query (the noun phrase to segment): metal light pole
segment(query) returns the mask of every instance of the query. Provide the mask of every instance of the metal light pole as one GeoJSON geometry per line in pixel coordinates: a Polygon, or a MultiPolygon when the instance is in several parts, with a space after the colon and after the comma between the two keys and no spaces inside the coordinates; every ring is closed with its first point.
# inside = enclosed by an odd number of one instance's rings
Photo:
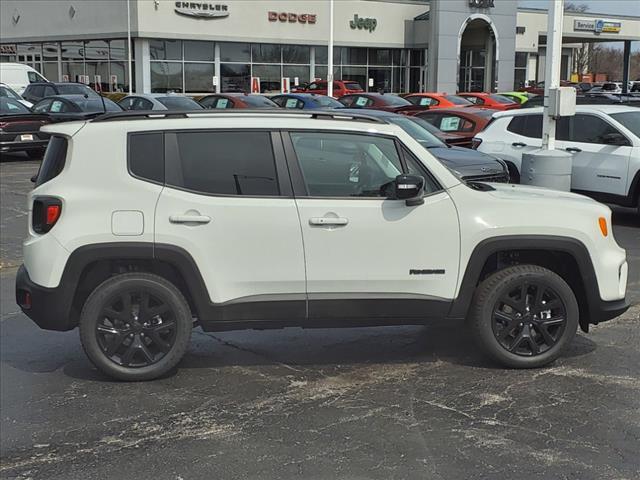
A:
{"type": "Polygon", "coordinates": [[[557,89],[560,85],[560,72],[562,49],[562,39],[564,8],[564,0],[551,0],[548,17],[545,75],[543,122],[542,150],[555,150],[556,124],[556,118],[549,115],[549,98],[551,89],[557,89]]]}
{"type": "Polygon", "coordinates": [[[128,63],[128,92],[131,96],[132,92],[132,57],[131,34],[131,23],[130,4],[130,0],[127,0],[127,41],[128,63]]]}
{"type": "Polygon", "coordinates": [[[329,28],[328,59],[327,87],[327,95],[332,98],[333,94],[333,59],[334,37],[334,0],[330,0],[329,28]]]}

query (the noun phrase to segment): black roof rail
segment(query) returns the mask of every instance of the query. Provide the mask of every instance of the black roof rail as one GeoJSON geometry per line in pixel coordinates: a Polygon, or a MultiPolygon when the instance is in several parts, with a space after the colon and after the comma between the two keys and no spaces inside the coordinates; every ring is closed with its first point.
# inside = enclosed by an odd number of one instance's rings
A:
{"type": "Polygon", "coordinates": [[[115,121],[122,121],[151,119],[187,118],[201,116],[241,116],[245,115],[250,116],[298,116],[316,119],[363,121],[382,124],[389,124],[384,118],[375,115],[371,115],[355,113],[344,113],[339,111],[323,110],[291,111],[283,109],[233,109],[223,110],[208,109],[204,110],[195,110],[177,111],[165,110],[129,111],[104,113],[90,120],[93,123],[115,121]]]}

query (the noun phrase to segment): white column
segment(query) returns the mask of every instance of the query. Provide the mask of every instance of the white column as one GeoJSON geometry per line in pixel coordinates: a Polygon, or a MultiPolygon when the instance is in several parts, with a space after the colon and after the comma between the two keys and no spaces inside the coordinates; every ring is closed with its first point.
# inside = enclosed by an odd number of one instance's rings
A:
{"type": "Polygon", "coordinates": [[[330,0],[329,27],[328,59],[327,86],[327,96],[333,96],[333,59],[334,37],[334,0],[330,0]]]}
{"type": "Polygon", "coordinates": [[[560,75],[562,52],[562,39],[563,17],[564,0],[550,0],[550,5],[548,17],[548,24],[546,54],[543,123],[542,150],[555,150],[556,119],[549,115],[549,90],[558,88],[560,84],[560,75]]]}
{"type": "Polygon", "coordinates": [[[150,64],[150,59],[149,40],[142,38],[135,38],[134,40],[135,58],[136,56],[135,69],[136,73],[135,78],[136,82],[135,89],[136,93],[151,93],[150,64]]]}
{"type": "Polygon", "coordinates": [[[214,48],[214,62],[215,60],[214,69],[214,74],[217,78],[217,84],[215,87],[215,92],[220,94],[221,90],[221,86],[222,82],[221,76],[220,57],[220,46],[218,42],[216,42],[214,48]]]}

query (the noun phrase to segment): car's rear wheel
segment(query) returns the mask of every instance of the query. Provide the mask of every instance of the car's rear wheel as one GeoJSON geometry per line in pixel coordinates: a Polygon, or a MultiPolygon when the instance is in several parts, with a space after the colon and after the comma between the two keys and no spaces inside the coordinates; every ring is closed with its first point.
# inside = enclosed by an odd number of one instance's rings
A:
{"type": "Polygon", "coordinates": [[[545,268],[534,265],[517,265],[494,273],[479,285],[474,296],[471,314],[469,318],[472,334],[482,350],[496,361],[508,367],[517,368],[531,368],[543,366],[557,359],[576,334],[578,323],[579,311],[575,295],[567,283],[557,274],[545,268]]]}
{"type": "Polygon", "coordinates": [[[80,317],[80,330],[81,342],[88,357],[96,367],[106,374],[117,379],[131,381],[149,380],[161,376],[176,366],[186,352],[193,324],[190,308],[182,293],[172,284],[163,278],[152,274],[140,273],[129,273],[115,276],[100,284],[91,294],[85,303],[80,317]]]}

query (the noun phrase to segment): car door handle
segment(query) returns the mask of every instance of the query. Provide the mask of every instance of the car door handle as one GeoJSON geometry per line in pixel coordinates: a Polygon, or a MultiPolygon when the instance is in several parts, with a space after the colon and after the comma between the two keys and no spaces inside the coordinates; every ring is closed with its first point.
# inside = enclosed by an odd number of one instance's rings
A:
{"type": "Polygon", "coordinates": [[[207,224],[211,221],[211,217],[203,215],[171,215],[168,220],[172,223],[188,223],[207,224]]]}
{"type": "Polygon", "coordinates": [[[517,147],[525,147],[528,145],[522,142],[514,142],[513,141],[512,146],[517,147]]]}
{"type": "Polygon", "coordinates": [[[567,152],[574,153],[578,153],[583,151],[579,148],[575,147],[568,147],[565,149],[567,152]]]}
{"type": "Polygon", "coordinates": [[[343,226],[348,224],[348,219],[340,217],[335,218],[329,217],[312,217],[309,221],[310,225],[324,226],[326,225],[343,226]]]}

